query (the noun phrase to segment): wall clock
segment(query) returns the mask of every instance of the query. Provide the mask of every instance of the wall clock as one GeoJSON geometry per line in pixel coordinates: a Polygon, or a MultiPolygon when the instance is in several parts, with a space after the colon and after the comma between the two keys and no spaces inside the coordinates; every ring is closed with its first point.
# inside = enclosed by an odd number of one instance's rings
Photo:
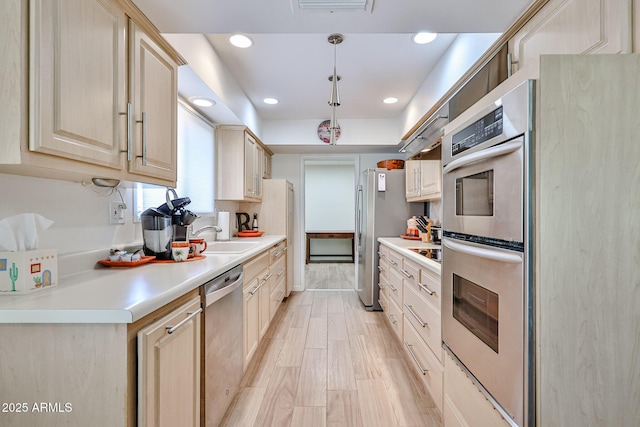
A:
{"type": "MultiPolygon", "coordinates": [[[[330,143],[331,134],[330,125],[331,120],[323,120],[318,126],[317,130],[317,134],[320,140],[321,140],[325,143],[330,143]]],[[[336,140],[340,137],[340,127],[338,123],[338,127],[335,132],[336,140]]]]}

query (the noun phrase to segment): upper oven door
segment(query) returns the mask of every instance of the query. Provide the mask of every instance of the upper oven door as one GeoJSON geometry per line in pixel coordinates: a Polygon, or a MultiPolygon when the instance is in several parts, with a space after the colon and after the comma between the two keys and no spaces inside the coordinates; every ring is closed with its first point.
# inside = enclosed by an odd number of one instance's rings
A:
{"type": "Polygon", "coordinates": [[[523,242],[523,208],[524,176],[523,172],[524,136],[519,136],[512,140],[473,153],[453,161],[443,168],[443,229],[448,232],[479,236],[510,242],[523,242]]]}

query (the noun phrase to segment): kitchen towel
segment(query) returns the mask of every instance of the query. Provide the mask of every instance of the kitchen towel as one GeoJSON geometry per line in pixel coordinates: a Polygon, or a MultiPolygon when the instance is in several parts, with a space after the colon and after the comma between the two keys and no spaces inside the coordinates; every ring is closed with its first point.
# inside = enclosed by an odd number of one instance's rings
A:
{"type": "Polygon", "coordinates": [[[230,240],[230,219],[229,212],[225,211],[219,211],[218,214],[218,218],[217,222],[219,227],[222,228],[222,231],[218,232],[216,236],[216,240],[230,240]]]}

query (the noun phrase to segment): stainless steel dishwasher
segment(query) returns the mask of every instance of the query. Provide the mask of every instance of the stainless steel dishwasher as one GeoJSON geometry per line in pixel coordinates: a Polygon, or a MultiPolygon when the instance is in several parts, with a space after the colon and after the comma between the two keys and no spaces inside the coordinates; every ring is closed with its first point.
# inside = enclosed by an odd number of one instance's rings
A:
{"type": "Polygon", "coordinates": [[[242,265],[238,265],[232,269],[204,284],[201,289],[202,299],[204,309],[203,324],[203,346],[202,407],[203,413],[201,418],[205,421],[205,426],[210,427],[218,426],[237,391],[243,374],[243,332],[242,328],[243,316],[243,274],[242,265]]]}

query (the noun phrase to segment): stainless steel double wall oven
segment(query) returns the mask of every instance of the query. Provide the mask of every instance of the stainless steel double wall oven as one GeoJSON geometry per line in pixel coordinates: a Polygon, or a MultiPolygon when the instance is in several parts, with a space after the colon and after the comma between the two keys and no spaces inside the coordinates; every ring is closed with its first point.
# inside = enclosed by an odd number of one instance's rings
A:
{"type": "Polygon", "coordinates": [[[493,404],[513,424],[520,426],[533,425],[534,410],[533,373],[533,313],[531,245],[531,144],[533,132],[533,81],[528,81],[498,98],[477,104],[478,113],[446,134],[443,139],[443,256],[442,275],[443,297],[443,339],[446,349],[462,367],[470,373],[493,404]]]}

